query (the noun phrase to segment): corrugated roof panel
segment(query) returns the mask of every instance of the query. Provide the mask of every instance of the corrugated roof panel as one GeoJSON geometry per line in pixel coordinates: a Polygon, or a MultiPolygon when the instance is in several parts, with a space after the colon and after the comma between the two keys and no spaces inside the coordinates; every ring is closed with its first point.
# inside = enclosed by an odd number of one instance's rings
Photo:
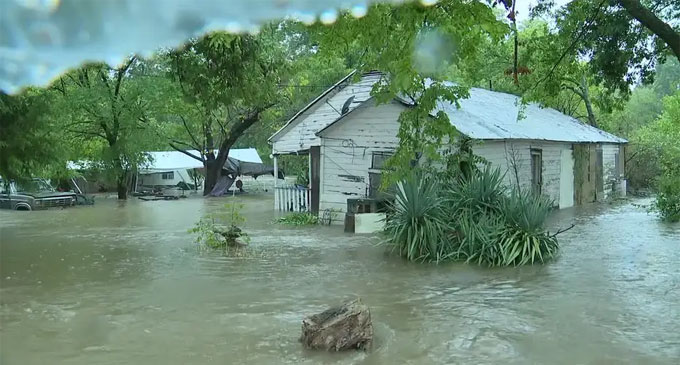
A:
{"type": "Polygon", "coordinates": [[[580,122],[576,119],[549,108],[543,108],[535,103],[522,105],[519,97],[513,95],[476,88],[470,88],[470,98],[459,100],[460,109],[448,102],[440,102],[433,114],[440,110],[446,111],[452,124],[462,133],[472,138],[479,139],[525,139],[573,142],[626,143],[626,140],[580,122]]]}

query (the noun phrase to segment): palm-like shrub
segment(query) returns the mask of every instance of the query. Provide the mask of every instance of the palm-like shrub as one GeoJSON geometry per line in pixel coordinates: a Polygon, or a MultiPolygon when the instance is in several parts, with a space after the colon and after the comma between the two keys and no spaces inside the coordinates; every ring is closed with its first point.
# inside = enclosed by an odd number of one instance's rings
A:
{"type": "Polygon", "coordinates": [[[450,231],[450,227],[446,220],[446,213],[439,195],[439,186],[435,180],[421,174],[415,173],[406,179],[397,183],[396,192],[386,224],[386,232],[389,240],[399,254],[411,261],[439,261],[448,258],[453,251],[449,241],[446,236],[450,231]]]}
{"type": "Polygon", "coordinates": [[[495,266],[499,264],[499,258],[500,254],[496,239],[503,227],[502,222],[497,215],[480,212],[466,211],[460,211],[461,214],[455,222],[456,232],[453,236],[453,244],[456,248],[455,255],[456,259],[470,263],[474,263],[485,266],[495,266]]]}
{"type": "Polygon", "coordinates": [[[552,206],[551,201],[544,197],[531,192],[514,189],[510,194],[504,198],[501,210],[505,224],[497,239],[500,255],[499,264],[503,266],[531,264],[538,262],[543,263],[551,259],[557,254],[558,246],[557,239],[546,232],[544,225],[552,206]]]}
{"type": "Polygon", "coordinates": [[[529,191],[507,190],[503,184],[503,176],[498,169],[487,168],[480,171],[474,171],[467,177],[438,181],[429,175],[416,172],[409,178],[397,184],[397,191],[386,226],[389,241],[402,256],[413,261],[425,261],[458,260],[485,266],[506,266],[543,263],[551,259],[557,254],[558,246],[556,238],[546,232],[544,225],[552,206],[550,201],[529,191]]]}
{"type": "Polygon", "coordinates": [[[487,166],[484,170],[472,172],[470,177],[466,179],[454,179],[445,193],[448,204],[450,204],[453,213],[457,213],[458,210],[489,211],[494,211],[498,210],[500,201],[506,193],[506,189],[503,184],[503,180],[504,176],[498,168],[493,169],[487,166]]]}

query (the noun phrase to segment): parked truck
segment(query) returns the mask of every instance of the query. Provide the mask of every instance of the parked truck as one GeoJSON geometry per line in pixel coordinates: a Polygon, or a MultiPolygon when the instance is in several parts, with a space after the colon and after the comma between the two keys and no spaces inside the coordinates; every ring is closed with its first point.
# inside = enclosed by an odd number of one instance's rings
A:
{"type": "Polygon", "coordinates": [[[48,183],[44,180],[35,178],[22,183],[11,181],[7,181],[0,178],[0,208],[24,211],[38,210],[59,207],[67,207],[77,205],[77,194],[72,192],[58,192],[48,183]]]}

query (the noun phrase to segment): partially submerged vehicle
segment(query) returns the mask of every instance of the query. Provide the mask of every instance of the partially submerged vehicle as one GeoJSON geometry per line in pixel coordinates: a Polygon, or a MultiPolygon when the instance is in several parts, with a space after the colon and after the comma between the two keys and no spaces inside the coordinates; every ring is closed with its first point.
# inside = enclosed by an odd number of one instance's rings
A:
{"type": "Polygon", "coordinates": [[[0,208],[4,209],[21,210],[25,211],[38,210],[59,207],[68,207],[78,204],[78,198],[76,193],[72,192],[58,192],[45,180],[36,178],[23,182],[7,181],[0,179],[0,208]]]}

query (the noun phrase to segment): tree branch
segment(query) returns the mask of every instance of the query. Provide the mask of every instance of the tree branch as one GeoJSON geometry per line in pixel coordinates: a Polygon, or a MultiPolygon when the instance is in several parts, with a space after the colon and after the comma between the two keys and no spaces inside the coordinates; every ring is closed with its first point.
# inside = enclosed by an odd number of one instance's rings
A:
{"type": "Polygon", "coordinates": [[[585,99],[585,97],[583,93],[578,89],[572,86],[563,84],[562,87],[564,89],[570,90],[571,91],[583,99],[585,99]]]}
{"type": "Polygon", "coordinates": [[[646,28],[663,40],[671,49],[680,62],[680,33],[676,32],[671,26],[659,18],[651,11],[641,4],[640,0],[618,0],[619,4],[634,18],[642,24],[646,28]]]}
{"type": "Polygon", "coordinates": [[[547,74],[543,78],[539,79],[536,83],[531,89],[535,89],[539,85],[550,77],[568,54],[581,40],[581,38],[585,35],[595,19],[600,13],[602,8],[607,0],[602,0],[599,4],[594,14],[585,21],[586,24],[580,30],[576,37],[572,42],[563,52],[547,74]]]}
{"type": "Polygon", "coordinates": [[[88,131],[76,130],[66,130],[67,132],[78,135],[89,136],[100,137],[105,139],[108,138],[104,135],[100,133],[88,131]]]}
{"type": "Polygon", "coordinates": [[[560,229],[554,234],[550,236],[553,237],[554,237],[571,229],[575,227],[575,224],[571,224],[570,227],[564,229],[560,229]]]}
{"type": "Polygon", "coordinates": [[[265,106],[260,107],[248,113],[245,117],[241,118],[232,125],[228,133],[220,145],[218,150],[217,161],[218,166],[222,166],[227,159],[229,150],[239,137],[250,127],[259,120],[260,114],[266,110],[277,104],[271,103],[265,106]]]}
{"type": "Polygon", "coordinates": [[[114,97],[118,97],[123,76],[128,71],[132,64],[136,59],[136,55],[133,55],[121,68],[117,69],[116,82],[115,88],[114,91],[114,97]]]}
{"type": "MultiPolygon", "coordinates": [[[[184,127],[191,139],[195,145],[195,146],[201,146],[201,145],[191,131],[187,124],[186,120],[183,115],[180,115],[180,120],[181,118],[184,127]]],[[[195,148],[198,150],[200,150],[200,147],[195,148]]]]}
{"type": "Polygon", "coordinates": [[[169,143],[175,143],[181,145],[183,145],[195,150],[200,151],[200,146],[198,147],[189,143],[179,140],[175,139],[171,139],[170,138],[169,143]]]}
{"type": "Polygon", "coordinates": [[[178,147],[174,144],[171,142],[169,143],[170,147],[171,147],[177,151],[182,153],[186,155],[203,163],[205,163],[205,159],[201,157],[195,155],[183,149],[178,147]]]}

